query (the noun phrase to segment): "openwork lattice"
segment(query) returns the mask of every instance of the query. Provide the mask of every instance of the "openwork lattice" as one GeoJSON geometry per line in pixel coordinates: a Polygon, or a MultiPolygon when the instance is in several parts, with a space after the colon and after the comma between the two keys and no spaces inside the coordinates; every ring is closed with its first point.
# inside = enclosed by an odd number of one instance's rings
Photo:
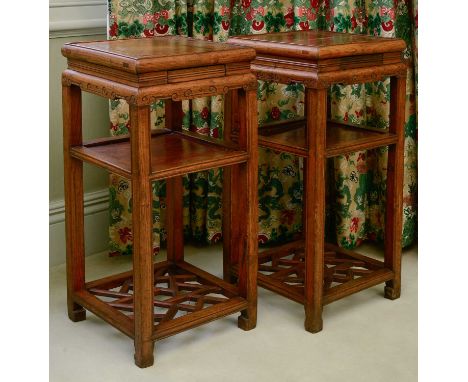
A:
{"type": "MultiPolygon", "coordinates": [[[[217,304],[228,302],[233,293],[204,279],[200,276],[192,273],[188,270],[180,268],[174,265],[169,264],[155,269],[154,280],[154,321],[156,325],[193,312],[199,311],[217,304]]],[[[133,318],[134,309],[133,294],[133,279],[130,273],[126,278],[109,281],[105,281],[100,285],[94,285],[87,290],[109,305],[125,314],[128,318],[133,318]]]]}
{"type": "MultiPolygon", "coordinates": [[[[288,244],[281,247],[267,250],[259,254],[259,285],[281,292],[291,298],[299,301],[304,295],[304,246],[302,241],[288,244]]],[[[383,269],[384,265],[382,262],[376,260],[338,247],[330,244],[326,244],[324,258],[324,272],[323,289],[325,294],[334,288],[361,278],[368,277],[372,277],[376,271],[383,269]]]]}

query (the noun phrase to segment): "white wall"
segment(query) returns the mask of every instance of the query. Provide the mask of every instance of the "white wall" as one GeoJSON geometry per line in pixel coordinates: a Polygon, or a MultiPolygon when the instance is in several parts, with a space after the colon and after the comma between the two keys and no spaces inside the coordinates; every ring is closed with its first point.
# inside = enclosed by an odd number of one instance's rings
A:
{"type": "MultiPolygon", "coordinates": [[[[65,262],[64,203],[63,180],[62,127],[61,82],[61,73],[66,67],[66,61],[60,50],[63,44],[70,41],[99,40],[106,39],[106,16],[107,8],[105,0],[83,1],[51,0],[50,4],[49,37],[49,265],[56,265],[65,262]]],[[[86,255],[106,250],[108,246],[108,177],[106,171],[85,164],[84,174],[85,200],[85,229],[86,255]]],[[[109,135],[108,101],[90,94],[83,94],[83,129],[85,139],[109,135]]]]}

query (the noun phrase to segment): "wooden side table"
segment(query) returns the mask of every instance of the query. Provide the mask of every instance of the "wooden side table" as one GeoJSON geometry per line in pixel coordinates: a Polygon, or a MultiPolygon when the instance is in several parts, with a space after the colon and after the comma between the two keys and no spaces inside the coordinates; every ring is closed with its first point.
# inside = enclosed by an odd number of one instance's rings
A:
{"type": "Polygon", "coordinates": [[[253,49],[177,37],[89,42],[66,44],[61,51],[68,60],[68,68],[62,73],[66,218],[68,315],[73,322],[86,319],[85,309],[92,312],[134,340],[136,365],[146,367],[153,364],[154,341],[240,311],[238,324],[241,329],[250,330],[256,326],[257,221],[257,137],[256,98],[257,80],[250,70],[250,63],[255,56],[253,49]],[[133,270],[94,281],[85,281],[83,194],[83,160],[131,180],[132,184],[133,270]],[[182,214],[182,175],[218,167],[229,168],[226,187],[229,191],[229,198],[224,198],[224,210],[231,211],[229,224],[233,227],[228,247],[238,254],[239,278],[237,285],[231,284],[184,261],[182,214]],[[235,94],[239,104],[240,132],[237,143],[209,138],[182,130],[182,100],[225,93],[227,101],[225,113],[229,113],[231,93],[235,94]],[[87,143],[82,142],[81,90],[111,99],[122,98],[130,104],[130,135],[98,139],[87,143]],[[167,179],[167,197],[168,223],[167,261],[153,263],[152,242],[152,181],[167,179]],[[165,99],[167,129],[151,132],[150,105],[157,99],[165,99]],[[230,178],[233,172],[236,176],[235,182],[230,178]]]}
{"type": "Polygon", "coordinates": [[[283,83],[300,82],[305,85],[305,120],[287,122],[260,128],[259,145],[265,147],[294,154],[304,158],[303,239],[259,253],[258,285],[305,305],[305,329],[315,333],[322,329],[322,310],[325,305],[366,288],[385,282],[385,298],[397,299],[400,295],[404,134],[406,69],[402,56],[405,45],[403,40],[321,31],[296,31],[261,35],[237,36],[229,39],[228,43],[256,48],[257,56],[253,63],[252,68],[259,79],[283,83]],[[387,192],[385,230],[385,260],[382,262],[324,242],[325,180],[325,167],[327,158],[356,151],[376,148],[389,145],[388,159],[387,192]],[[380,80],[391,76],[390,127],[386,130],[352,126],[327,120],[327,88],[334,83],[352,84],[380,80]]]}

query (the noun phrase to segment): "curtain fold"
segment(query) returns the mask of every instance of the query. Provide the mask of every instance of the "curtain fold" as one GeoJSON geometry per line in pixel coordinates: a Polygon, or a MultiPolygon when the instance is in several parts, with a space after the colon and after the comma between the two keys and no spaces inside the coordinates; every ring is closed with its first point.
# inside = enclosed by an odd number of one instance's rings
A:
{"type": "MultiPolygon", "coordinates": [[[[405,172],[403,245],[407,246],[414,241],[416,232],[417,142],[416,88],[417,42],[417,1],[401,0],[209,0],[109,0],[109,38],[140,38],[167,35],[183,35],[205,40],[224,41],[231,35],[265,33],[280,31],[317,29],[403,38],[407,44],[405,54],[411,65],[408,71],[405,138],[405,172]]],[[[387,149],[383,148],[355,153],[330,159],[327,166],[327,238],[347,248],[353,248],[365,240],[381,241],[383,237],[385,209],[385,184],[387,149]]],[[[302,229],[302,160],[296,156],[259,148],[259,243],[266,244],[285,242],[302,229]]],[[[222,238],[221,212],[222,190],[222,170],[211,170],[184,176],[184,230],[186,238],[202,243],[214,243],[222,238]]],[[[341,121],[383,128],[388,127],[389,95],[389,81],[345,86],[335,85],[330,88],[331,112],[333,118],[341,121]]],[[[304,87],[300,84],[281,84],[259,81],[257,96],[259,124],[294,118],[304,114],[304,87]]],[[[110,175],[110,242],[111,254],[131,254],[132,250],[130,183],[118,176],[110,175]]],[[[184,128],[214,137],[223,137],[223,97],[217,96],[203,98],[184,103],[184,128]]],[[[165,238],[165,181],[153,184],[154,247],[156,253],[165,238]]],[[[128,133],[128,106],[123,100],[110,101],[111,135],[128,133]]],[[[164,127],[164,101],[159,101],[152,105],[151,121],[154,129],[164,127]]]]}

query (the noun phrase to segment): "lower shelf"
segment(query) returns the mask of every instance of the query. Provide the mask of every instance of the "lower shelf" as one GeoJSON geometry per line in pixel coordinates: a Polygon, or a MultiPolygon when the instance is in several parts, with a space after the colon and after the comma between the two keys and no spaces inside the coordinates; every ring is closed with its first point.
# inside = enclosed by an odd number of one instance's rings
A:
{"type": "MultiPolygon", "coordinates": [[[[238,295],[237,287],[222,280],[186,262],[169,263],[168,261],[154,264],[154,289],[153,312],[154,320],[153,339],[158,340],[203,324],[228,315],[238,312],[247,308],[247,301],[238,295]]],[[[86,290],[77,293],[75,301],[129,336],[134,338],[133,325],[134,310],[133,293],[133,271],[127,272],[86,283],[86,290]]]]}
{"type": "MultiPolygon", "coordinates": [[[[393,271],[386,269],[383,262],[339,247],[331,244],[325,244],[325,259],[323,289],[323,304],[325,305],[349,295],[379,284],[392,279],[394,275],[393,271]]],[[[264,251],[259,254],[259,262],[258,285],[284,296],[299,303],[304,304],[304,242],[300,240],[264,251]]]]}

